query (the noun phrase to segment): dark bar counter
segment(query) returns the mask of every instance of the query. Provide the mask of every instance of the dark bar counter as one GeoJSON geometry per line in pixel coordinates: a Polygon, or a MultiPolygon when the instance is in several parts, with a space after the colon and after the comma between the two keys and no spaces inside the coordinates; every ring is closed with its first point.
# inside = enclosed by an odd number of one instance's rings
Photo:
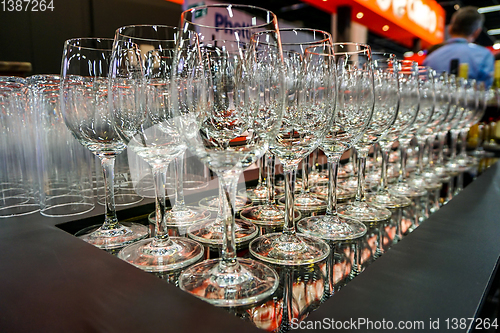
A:
{"type": "MultiPolygon", "coordinates": [[[[217,308],[193,297],[153,275],[143,272],[108,253],[83,242],[70,234],[81,226],[102,223],[102,210],[98,208],[80,217],[65,218],[47,218],[37,214],[0,220],[0,332],[243,332],[263,332],[224,309],[217,308]]],[[[428,332],[448,331],[467,332],[469,328],[453,327],[453,319],[477,317],[491,285],[494,281],[500,255],[500,167],[495,164],[468,186],[449,203],[432,216],[307,317],[298,331],[318,331],[329,328],[325,322],[340,321],[346,323],[341,331],[382,332],[390,330],[351,323],[392,323],[396,329],[399,322],[425,326],[413,330],[428,332]],[[315,321],[323,323],[312,330],[307,330],[315,321]]],[[[147,215],[154,208],[150,199],[140,206],[118,212],[121,219],[137,215],[147,215]]]]}

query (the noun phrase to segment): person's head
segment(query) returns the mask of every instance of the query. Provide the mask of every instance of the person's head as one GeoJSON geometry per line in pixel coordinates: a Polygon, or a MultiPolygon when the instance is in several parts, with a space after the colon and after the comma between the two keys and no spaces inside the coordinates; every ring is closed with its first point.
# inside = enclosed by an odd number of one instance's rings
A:
{"type": "Polygon", "coordinates": [[[451,20],[449,28],[449,32],[452,37],[463,37],[469,40],[469,42],[473,42],[479,35],[481,31],[484,21],[484,15],[478,13],[477,7],[470,6],[466,6],[461,8],[453,14],[451,20]]]}

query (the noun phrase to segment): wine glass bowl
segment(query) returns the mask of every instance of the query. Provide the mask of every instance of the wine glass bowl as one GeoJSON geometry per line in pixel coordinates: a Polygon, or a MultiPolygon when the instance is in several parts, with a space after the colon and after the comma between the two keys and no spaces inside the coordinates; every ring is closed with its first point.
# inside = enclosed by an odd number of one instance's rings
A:
{"type": "Polygon", "coordinates": [[[119,248],[148,236],[148,227],[134,223],[125,225],[119,223],[116,215],[113,184],[114,158],[127,147],[115,128],[114,124],[109,115],[108,92],[109,84],[109,75],[108,70],[111,58],[113,39],[85,38],[82,39],[70,39],[65,42],[61,74],[61,109],[66,125],[80,143],[86,147],[101,160],[104,172],[106,198],[105,203],[105,220],[102,226],[88,233],[81,235],[80,238],[100,248],[110,250],[119,248]]]}

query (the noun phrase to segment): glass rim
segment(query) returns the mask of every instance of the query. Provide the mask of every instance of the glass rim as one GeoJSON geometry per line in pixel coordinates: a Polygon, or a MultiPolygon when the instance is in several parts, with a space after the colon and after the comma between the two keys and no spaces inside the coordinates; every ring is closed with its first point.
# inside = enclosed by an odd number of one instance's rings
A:
{"type": "Polygon", "coordinates": [[[310,44],[311,45],[319,44],[328,42],[331,46],[333,44],[332,41],[332,35],[326,31],[313,28],[301,27],[299,28],[281,28],[278,30],[280,34],[281,44],[284,45],[298,45],[296,44],[306,45],[310,44]],[[282,32],[287,32],[289,31],[295,31],[314,32],[318,32],[326,35],[326,38],[313,41],[305,42],[283,42],[281,35],[282,32]]]}
{"type": "Polygon", "coordinates": [[[127,37],[138,40],[151,41],[169,41],[176,42],[176,36],[174,33],[174,39],[170,39],[150,38],[138,37],[125,34],[121,33],[120,30],[128,28],[143,27],[141,28],[150,27],[158,27],[171,29],[178,33],[179,29],[180,28],[173,26],[158,24],[131,24],[133,25],[128,25],[122,26],[115,30],[115,40],[117,35],[127,37]]]}
{"type": "Polygon", "coordinates": [[[197,11],[209,8],[224,8],[233,7],[237,9],[242,8],[257,10],[271,14],[272,19],[262,24],[258,24],[245,27],[221,27],[220,30],[238,31],[242,31],[258,28],[266,27],[268,24],[273,23],[277,25],[278,21],[276,14],[270,10],[260,7],[251,5],[239,4],[208,4],[190,8],[182,12],[180,18],[181,22],[185,21],[192,25],[201,27],[210,28],[219,28],[212,25],[200,24],[192,21],[185,18],[186,13],[191,12],[197,11]]]}
{"type": "Polygon", "coordinates": [[[358,54],[362,52],[366,52],[371,56],[372,53],[370,45],[366,44],[367,43],[349,42],[334,42],[336,43],[332,43],[332,46],[334,54],[341,55],[345,55],[358,54]],[[357,51],[337,52],[335,51],[335,47],[340,45],[353,46],[362,47],[364,48],[357,51]]]}
{"type": "Polygon", "coordinates": [[[114,41],[115,40],[111,38],[89,37],[84,37],[82,38],[72,38],[65,41],[65,47],[68,47],[81,49],[99,51],[107,51],[111,52],[114,41]],[[93,47],[82,45],[75,44],[78,42],[82,42],[83,41],[87,42],[92,41],[97,41],[98,42],[103,41],[110,42],[110,47],[108,48],[104,48],[93,47]]]}

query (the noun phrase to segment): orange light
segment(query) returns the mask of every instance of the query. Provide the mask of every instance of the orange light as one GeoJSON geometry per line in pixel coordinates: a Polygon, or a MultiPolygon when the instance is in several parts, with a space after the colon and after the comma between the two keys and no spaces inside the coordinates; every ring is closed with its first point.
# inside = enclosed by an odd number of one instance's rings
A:
{"type": "Polygon", "coordinates": [[[356,18],[361,19],[364,15],[364,13],[363,12],[359,12],[356,14],[356,18]]]}
{"type": "Polygon", "coordinates": [[[388,31],[389,30],[389,26],[388,25],[384,25],[382,28],[383,31],[388,31]]]}

